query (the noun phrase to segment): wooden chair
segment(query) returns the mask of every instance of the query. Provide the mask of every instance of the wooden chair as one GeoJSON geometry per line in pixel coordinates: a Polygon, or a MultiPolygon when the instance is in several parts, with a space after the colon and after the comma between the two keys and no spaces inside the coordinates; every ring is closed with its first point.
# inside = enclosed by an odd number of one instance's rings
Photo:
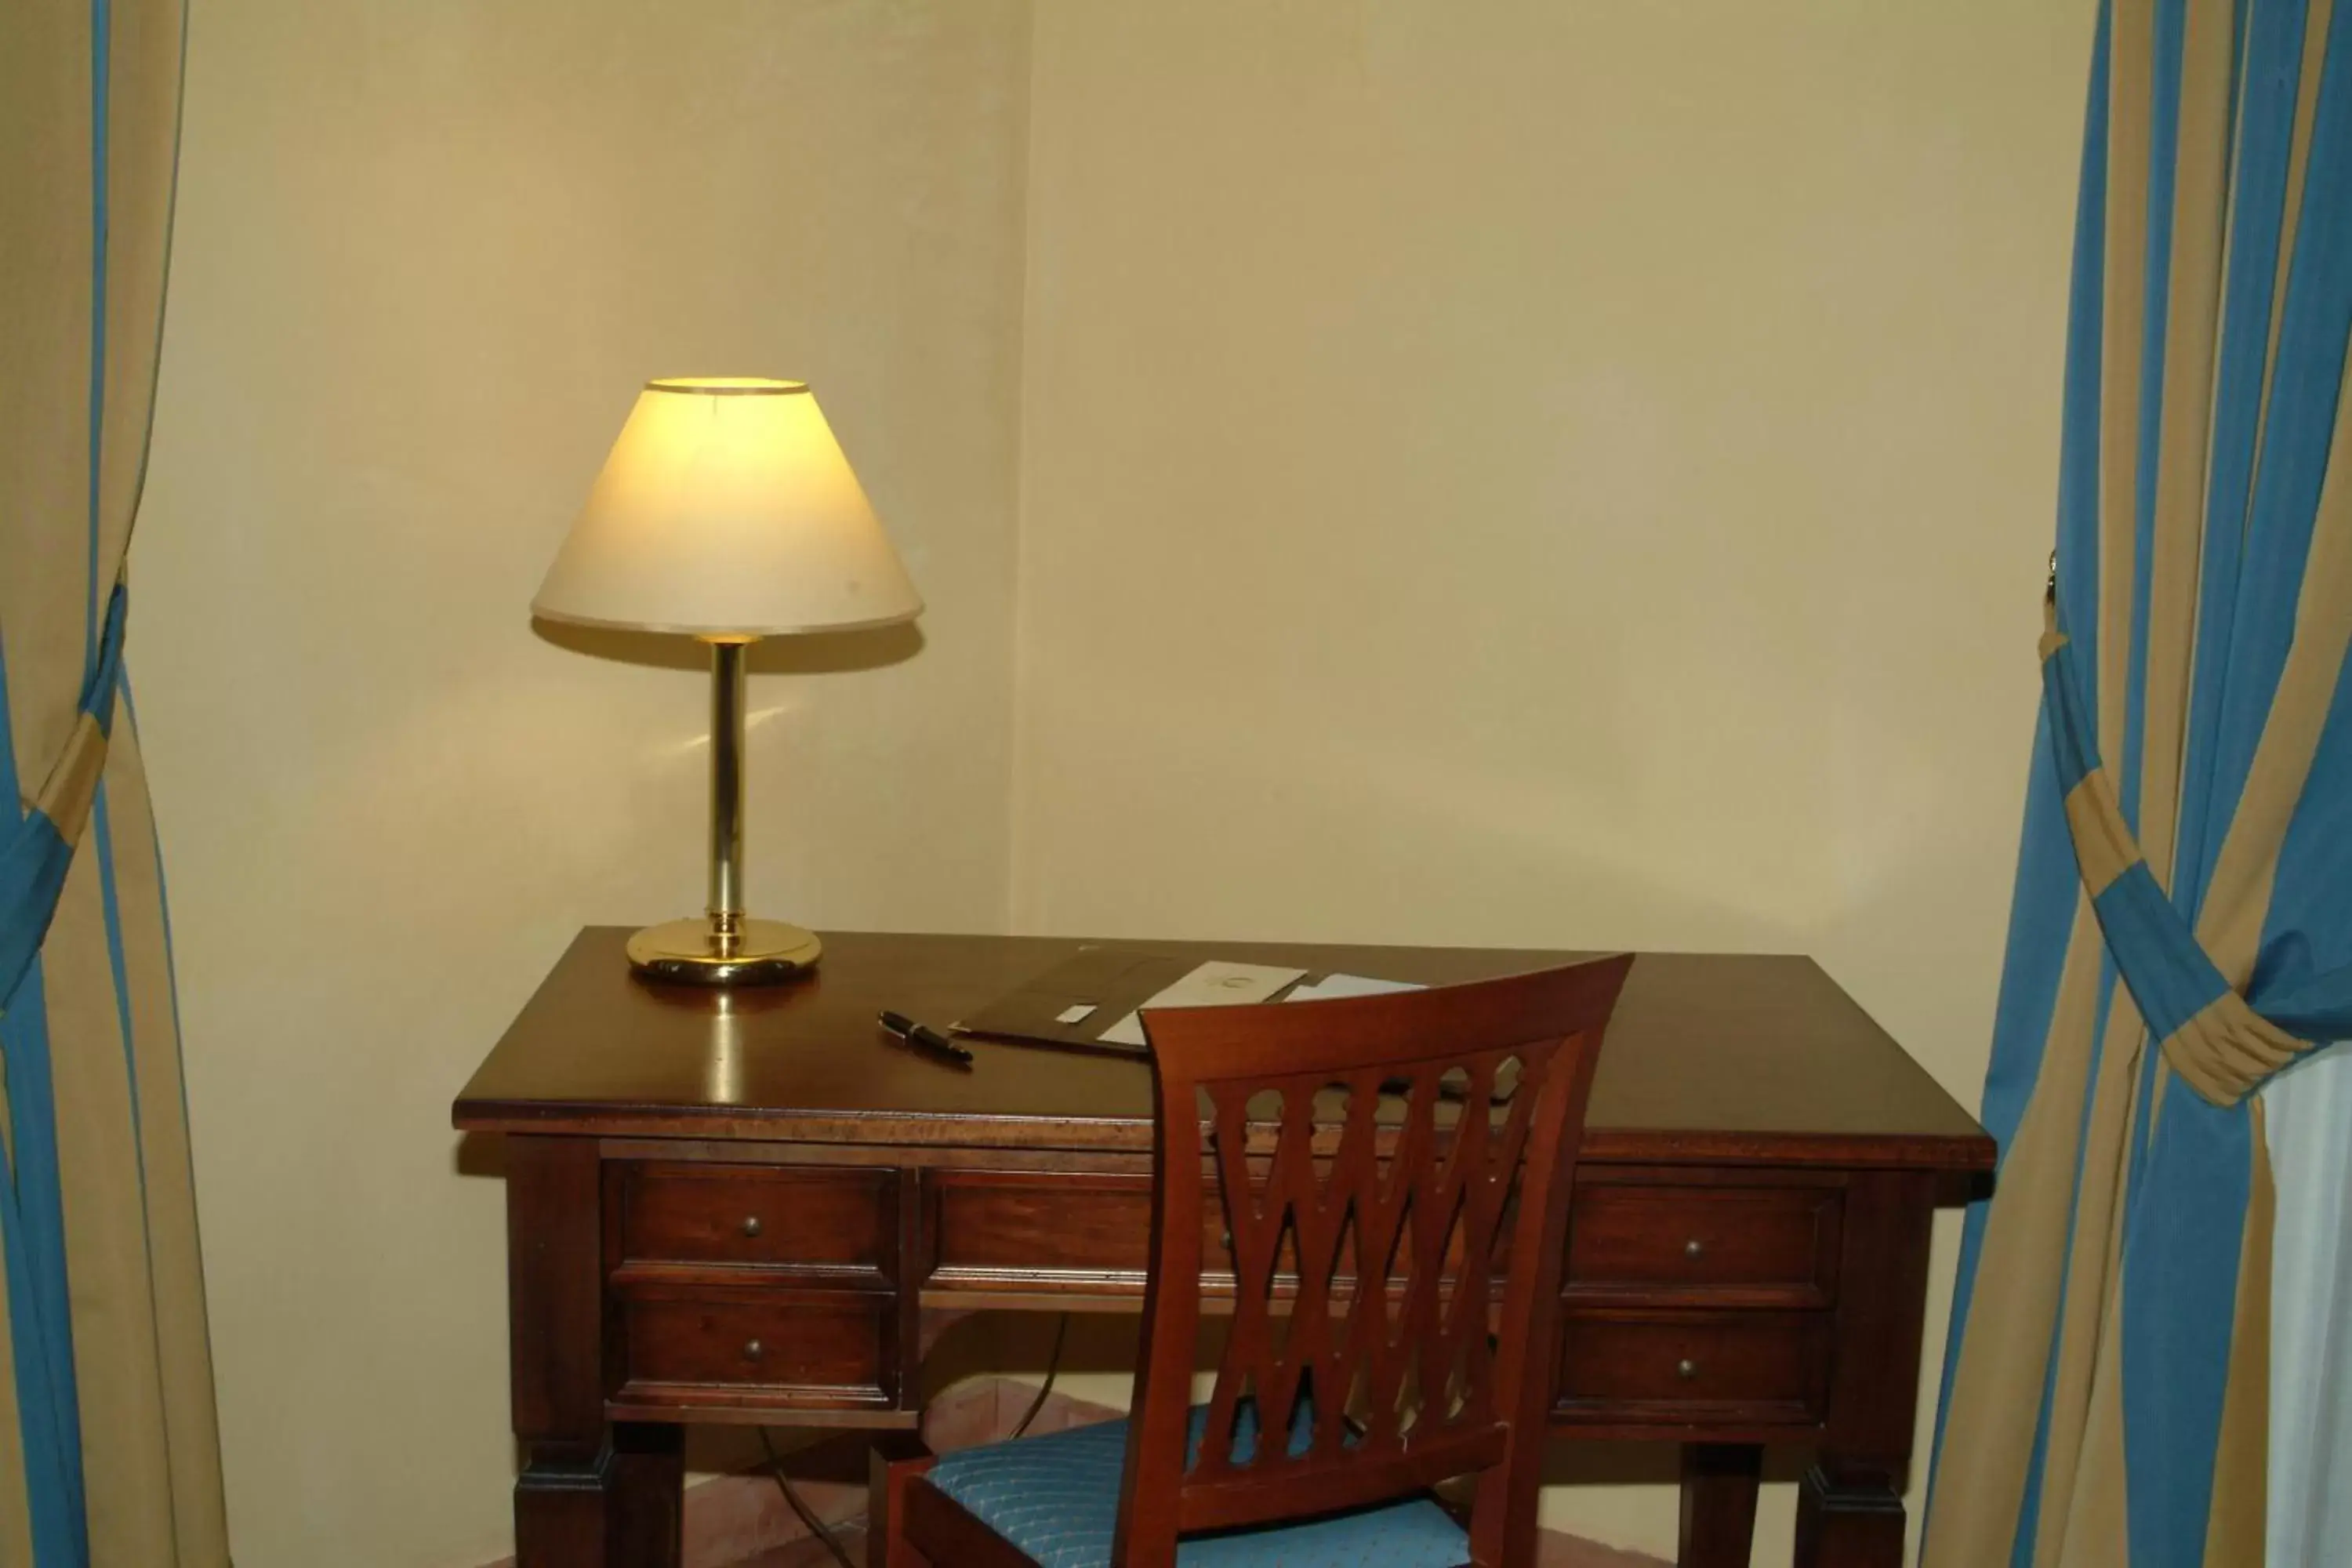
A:
{"type": "Polygon", "coordinates": [[[898,1568],[1526,1568],[1534,1562],[1536,1502],[1559,1341],[1554,1326],[1575,1161],[1595,1058],[1630,956],[1431,991],[1326,1002],[1147,1013],[1155,1071],[1155,1194],[1142,1345],[1130,1419],[961,1451],[898,1480],[887,1552],[898,1568]],[[1207,1404],[1191,1404],[1204,1295],[1232,1316],[1207,1404]],[[1466,1524],[1431,1497],[1430,1487],[1468,1478],[1466,1524]]]}

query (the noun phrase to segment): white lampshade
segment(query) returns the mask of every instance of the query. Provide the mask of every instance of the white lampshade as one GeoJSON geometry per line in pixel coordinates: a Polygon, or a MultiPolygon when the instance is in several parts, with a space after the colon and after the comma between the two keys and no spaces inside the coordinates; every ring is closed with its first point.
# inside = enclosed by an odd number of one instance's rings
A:
{"type": "Polygon", "coordinates": [[[806,384],[752,378],[682,378],[652,381],[645,387],[531,605],[534,615],[554,620],[609,627],[720,637],[770,636],[877,626],[912,619],[923,605],[806,384]]]}

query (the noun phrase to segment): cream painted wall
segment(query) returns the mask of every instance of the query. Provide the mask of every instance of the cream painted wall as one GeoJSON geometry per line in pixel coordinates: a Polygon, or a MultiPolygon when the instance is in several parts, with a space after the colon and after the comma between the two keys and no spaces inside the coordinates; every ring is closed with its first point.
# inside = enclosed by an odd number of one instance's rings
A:
{"type": "Polygon", "coordinates": [[[930,605],[915,655],[904,640],[818,650],[816,663],[883,666],[752,679],[751,886],[758,906],[832,925],[1001,930],[1006,918],[1012,608],[1027,33],[1026,0],[783,5],[755,0],[650,6],[629,0],[204,0],[193,16],[174,274],[151,477],[137,552],[132,664],[172,879],[191,1104],[236,1550],[241,1568],[460,1568],[507,1551],[511,1445],[506,1434],[502,1192],[493,1176],[458,1172],[448,1101],[578,924],[656,919],[699,907],[705,676],[571,652],[533,634],[525,606],[643,378],[672,373],[775,373],[811,379],[930,605]]]}
{"type": "MultiPolygon", "coordinates": [[[[178,245],[131,652],[172,883],[233,1521],[242,1568],[458,1568],[504,1549],[507,1476],[499,1188],[446,1131],[447,1100],[576,924],[682,912],[698,900],[701,683],[691,671],[584,656],[534,635],[521,608],[644,375],[739,368],[812,378],[931,604],[922,645],[828,648],[755,685],[753,889],[761,905],[829,924],[1800,950],[1813,953],[1966,1101],[1980,1082],[2031,721],[2039,571],[2051,509],[2063,278],[2091,6],[2007,0],[1948,9],[1850,0],[1570,6],[1542,0],[576,0],[205,1],[193,31],[178,245]]],[[[1672,1503],[1639,1459],[1551,1494],[1553,1521],[1627,1543],[1671,1546],[1672,1503]]],[[[1124,1345],[1088,1324],[1079,1392],[1116,1392],[1124,1345]]],[[[1010,1360],[1042,1350],[1034,1323],[995,1338],[1010,1360]]],[[[1787,1488],[1769,1499],[1763,1537],[1786,1542],[1787,1488]]]]}
{"type": "MultiPolygon", "coordinates": [[[[2017,0],[1956,7],[1816,0],[1756,5],[1040,0],[1034,47],[1013,879],[1017,925],[1037,931],[1796,951],[1813,954],[1967,1104],[1981,1087],[2033,710],[2039,587],[2052,516],[2065,275],[2093,6],[2017,0]]],[[[1549,1495],[1549,1518],[1606,1539],[1671,1552],[1675,1512],[1664,1488],[1581,1485],[1549,1495]]],[[[1767,1500],[1761,1559],[1786,1558],[1790,1488],[1767,1500]]],[[[1934,1363],[1950,1275],[1948,1226],[1937,1258],[1934,1363]]]]}

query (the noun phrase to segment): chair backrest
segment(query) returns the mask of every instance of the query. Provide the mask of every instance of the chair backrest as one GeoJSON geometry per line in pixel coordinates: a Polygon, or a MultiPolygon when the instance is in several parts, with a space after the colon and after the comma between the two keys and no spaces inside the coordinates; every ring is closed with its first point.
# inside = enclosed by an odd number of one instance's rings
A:
{"type": "Polygon", "coordinates": [[[1150,1268],[1114,1563],[1121,1568],[1169,1568],[1181,1533],[1294,1519],[1375,1503],[1474,1472],[1471,1552],[1481,1566],[1532,1561],[1536,1494],[1559,1345],[1552,1331],[1577,1149],[1601,1036],[1633,958],[1622,956],[1521,976],[1426,991],[1323,1002],[1146,1012],[1155,1070],[1155,1177],[1150,1268]],[[1217,1291],[1230,1268],[1232,1315],[1202,1430],[1189,1418],[1206,1267],[1217,1291]]]}

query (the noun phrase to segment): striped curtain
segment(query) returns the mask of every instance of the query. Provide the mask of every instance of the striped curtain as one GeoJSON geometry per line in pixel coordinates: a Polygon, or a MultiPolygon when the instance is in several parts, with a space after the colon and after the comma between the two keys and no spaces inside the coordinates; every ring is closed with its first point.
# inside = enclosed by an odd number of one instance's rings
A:
{"type": "Polygon", "coordinates": [[[0,778],[16,813],[0,824],[0,1564],[60,1568],[221,1568],[228,1558],[161,870],[121,665],[127,600],[121,572],[143,474],[161,330],[176,146],[184,27],[183,0],[8,0],[0,6],[0,778]]]}
{"type": "Polygon", "coordinates": [[[2082,174],[2065,387],[2054,575],[2042,648],[2043,696],[1984,1115],[2003,1148],[1996,1194],[1968,1215],[1922,1562],[1933,1568],[2114,1564],[2251,1568],[2265,1562],[2274,1195],[2260,1087],[2286,1090],[2319,1046],[2352,1035],[2352,407],[2345,384],[2352,317],[2352,0],[2108,0],[2099,16],[2082,174]]]}

